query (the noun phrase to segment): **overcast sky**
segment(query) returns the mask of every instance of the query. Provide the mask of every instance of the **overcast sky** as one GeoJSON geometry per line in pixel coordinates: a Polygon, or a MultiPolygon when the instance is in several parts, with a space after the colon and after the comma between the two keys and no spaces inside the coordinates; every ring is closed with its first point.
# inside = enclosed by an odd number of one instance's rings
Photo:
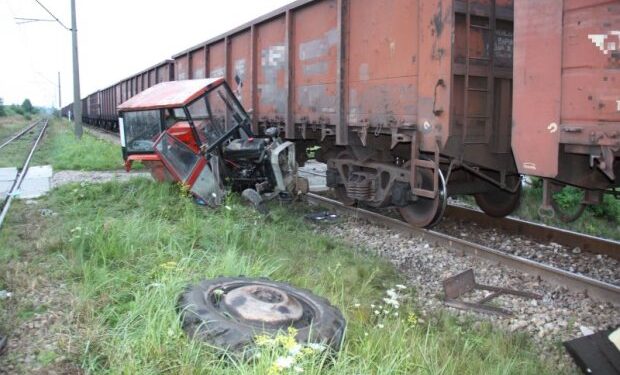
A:
{"type": "MultiPolygon", "coordinates": [[[[136,0],[76,0],[81,88],[82,97],[107,86],[162,61],[183,50],[287,4],[293,0],[178,0],[170,1],[136,0]]],[[[37,106],[58,106],[57,73],[61,73],[62,102],[63,106],[73,101],[72,76],[71,33],[55,22],[40,22],[17,25],[14,17],[50,19],[49,15],[33,0],[0,0],[0,46],[2,53],[0,60],[0,96],[7,104],[20,103],[27,97],[37,106]]],[[[71,27],[70,0],[38,0],[67,26],[71,27]]]]}

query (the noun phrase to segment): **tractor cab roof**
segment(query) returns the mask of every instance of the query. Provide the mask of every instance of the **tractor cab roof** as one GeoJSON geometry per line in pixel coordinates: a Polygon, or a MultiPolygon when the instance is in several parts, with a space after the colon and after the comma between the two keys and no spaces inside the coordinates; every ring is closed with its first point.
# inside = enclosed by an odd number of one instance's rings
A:
{"type": "Polygon", "coordinates": [[[187,105],[202,95],[207,91],[223,82],[225,78],[210,78],[204,79],[163,82],[149,88],[137,94],[118,106],[118,110],[122,112],[147,110],[167,108],[179,108],[187,105]]]}

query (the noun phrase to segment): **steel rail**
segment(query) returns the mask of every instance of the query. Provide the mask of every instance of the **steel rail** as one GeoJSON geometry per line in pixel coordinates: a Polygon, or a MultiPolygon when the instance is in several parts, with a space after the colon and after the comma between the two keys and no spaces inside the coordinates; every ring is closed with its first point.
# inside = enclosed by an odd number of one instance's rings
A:
{"type": "Polygon", "coordinates": [[[30,162],[39,143],[43,136],[48,125],[48,119],[43,119],[44,123],[42,128],[39,134],[34,142],[17,178],[9,192],[6,199],[4,204],[0,213],[0,230],[2,227],[2,225],[10,207],[13,199],[20,187],[27,173],[29,166],[30,162]]]}
{"type": "Polygon", "coordinates": [[[363,219],[375,224],[383,225],[403,233],[420,236],[428,241],[454,250],[459,253],[473,256],[501,264],[506,266],[535,276],[554,284],[563,286],[573,291],[583,293],[593,299],[612,303],[620,306],[620,287],[584,276],[575,274],[561,269],[509,254],[475,243],[430,230],[412,227],[408,223],[373,212],[355,207],[346,206],[339,202],[310,192],[306,196],[307,202],[332,208],[340,212],[350,214],[355,217],[363,219]]]}
{"type": "Polygon", "coordinates": [[[7,145],[16,140],[20,138],[30,130],[39,124],[44,119],[40,119],[23,129],[14,135],[8,140],[0,145],[0,149],[4,148],[7,145]]]}
{"type": "Polygon", "coordinates": [[[584,251],[596,254],[604,254],[620,260],[620,242],[579,233],[568,230],[536,223],[515,218],[493,218],[477,210],[451,205],[446,209],[446,216],[452,219],[462,220],[468,222],[474,222],[478,224],[507,231],[511,234],[522,235],[541,241],[554,242],[572,248],[578,247],[584,251]]]}

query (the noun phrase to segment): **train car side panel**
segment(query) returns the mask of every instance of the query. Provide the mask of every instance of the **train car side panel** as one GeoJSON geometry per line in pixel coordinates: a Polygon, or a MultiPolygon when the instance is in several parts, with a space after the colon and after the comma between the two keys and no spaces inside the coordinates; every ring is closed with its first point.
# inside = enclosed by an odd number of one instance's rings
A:
{"type": "Polygon", "coordinates": [[[206,55],[205,57],[206,52],[206,48],[201,48],[197,50],[190,53],[190,73],[192,79],[200,79],[206,77],[206,55]]]}
{"type": "Polygon", "coordinates": [[[520,172],[554,179],[556,184],[569,184],[592,190],[601,190],[620,185],[617,175],[620,171],[620,48],[620,2],[600,0],[557,0],[546,2],[544,7],[539,1],[517,1],[516,15],[517,33],[517,47],[515,59],[515,108],[512,146],[520,172]]]}
{"type": "MultiPolygon", "coordinates": [[[[292,60],[291,75],[292,85],[289,99],[292,112],[289,121],[296,123],[307,122],[317,124],[336,124],[337,102],[336,73],[337,50],[339,34],[337,18],[337,0],[322,0],[293,11],[290,29],[291,36],[290,53],[292,60]]],[[[294,134],[287,130],[287,138],[294,138],[294,134]]]]}
{"type": "Polygon", "coordinates": [[[249,76],[252,72],[250,68],[251,62],[251,36],[250,29],[233,36],[229,39],[229,62],[227,78],[228,83],[240,102],[249,110],[252,106],[250,78],[249,76]]]}
{"type": "Polygon", "coordinates": [[[209,45],[209,77],[213,78],[224,77],[226,74],[226,49],[225,40],[222,40],[214,44],[209,45]]]}
{"type": "Polygon", "coordinates": [[[347,122],[349,126],[359,128],[361,132],[364,127],[381,124],[385,127],[412,127],[417,123],[418,79],[418,3],[405,0],[362,0],[350,3],[348,22],[347,78],[347,122]]]}
{"type": "Polygon", "coordinates": [[[255,78],[257,82],[257,97],[258,106],[254,110],[254,116],[261,123],[274,123],[283,121],[285,114],[287,99],[287,80],[286,76],[288,71],[286,46],[285,43],[285,27],[286,21],[284,16],[280,16],[265,23],[256,26],[257,40],[258,67],[255,78]]]}
{"type": "Polygon", "coordinates": [[[181,56],[175,59],[175,80],[184,80],[189,79],[189,54],[186,55],[182,56],[181,56]]]}

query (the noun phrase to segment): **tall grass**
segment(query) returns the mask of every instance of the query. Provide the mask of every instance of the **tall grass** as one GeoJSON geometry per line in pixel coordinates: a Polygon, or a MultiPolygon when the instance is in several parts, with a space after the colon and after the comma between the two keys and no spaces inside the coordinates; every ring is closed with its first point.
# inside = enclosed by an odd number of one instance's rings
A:
{"type": "MultiPolygon", "coordinates": [[[[485,324],[475,329],[470,322],[461,323],[452,315],[441,313],[424,317],[416,315],[415,291],[409,290],[399,309],[378,308],[387,289],[402,281],[393,268],[383,260],[356,252],[343,243],[316,233],[304,221],[299,207],[276,208],[269,220],[231,198],[222,209],[208,210],[197,206],[174,187],[139,179],[125,184],[75,185],[57,189],[43,204],[59,214],[41,235],[45,238],[38,253],[50,263],[56,277],[69,281],[76,298],[76,339],[80,347],[70,359],[89,373],[118,374],[244,374],[295,373],[294,369],[280,369],[273,366],[280,354],[275,348],[264,348],[259,358],[246,362],[229,357],[203,343],[188,339],[181,328],[176,310],[177,297],[187,284],[220,275],[268,277],[308,289],[327,298],[343,311],[348,323],[344,346],[334,360],[322,355],[311,356],[298,363],[306,374],[539,374],[554,372],[548,363],[541,362],[536,351],[524,336],[504,333],[485,324]]],[[[10,231],[0,235],[0,265],[23,255],[8,251],[8,243],[19,242],[19,234],[10,231]]],[[[13,215],[11,225],[18,226],[28,215],[29,206],[20,204],[15,208],[24,215],[13,215]]]]}
{"type": "Polygon", "coordinates": [[[73,134],[70,122],[65,119],[54,118],[50,122],[44,142],[41,144],[34,158],[34,162],[38,165],[43,164],[51,164],[55,170],[86,170],[90,171],[109,170],[115,170],[122,169],[123,165],[123,161],[120,146],[104,140],[95,137],[87,133],[83,134],[81,140],[77,140],[73,134]]]}

